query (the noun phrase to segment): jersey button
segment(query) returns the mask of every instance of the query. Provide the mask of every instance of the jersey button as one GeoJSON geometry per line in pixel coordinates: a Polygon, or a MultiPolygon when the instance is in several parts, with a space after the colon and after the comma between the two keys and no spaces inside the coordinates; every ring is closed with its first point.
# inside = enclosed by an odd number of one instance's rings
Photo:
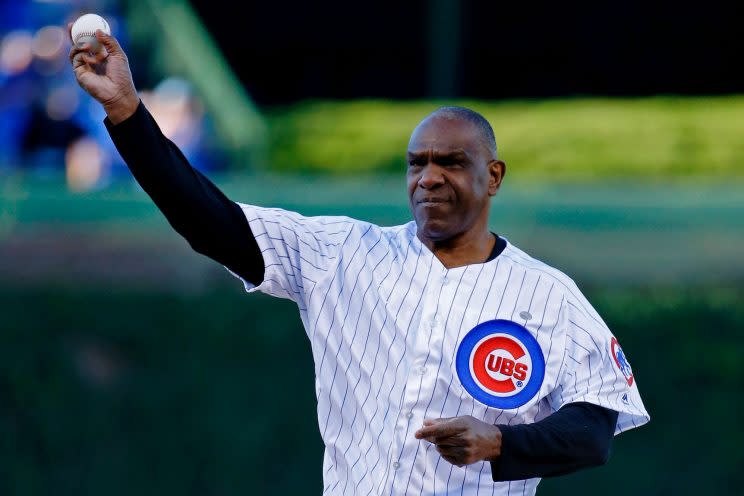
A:
{"type": "Polygon", "coordinates": [[[414,416],[413,412],[408,412],[406,415],[407,418],[410,419],[414,416]]]}
{"type": "Polygon", "coordinates": [[[427,370],[426,367],[420,367],[419,372],[420,375],[424,375],[425,374],[427,370]]]}
{"type": "Polygon", "coordinates": [[[397,462],[394,462],[392,466],[393,466],[393,468],[397,470],[399,467],[400,469],[400,463],[396,461],[397,462]]]}

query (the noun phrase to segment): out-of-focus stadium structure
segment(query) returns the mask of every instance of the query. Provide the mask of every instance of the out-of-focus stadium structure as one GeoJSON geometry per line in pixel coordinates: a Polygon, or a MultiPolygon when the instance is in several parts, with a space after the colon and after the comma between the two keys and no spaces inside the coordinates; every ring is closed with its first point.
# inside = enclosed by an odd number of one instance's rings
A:
{"type": "Polygon", "coordinates": [[[125,4],[123,9],[115,2],[103,1],[87,2],[68,1],[44,3],[24,0],[0,5],[2,24],[0,34],[0,151],[0,172],[9,173],[20,168],[33,176],[50,176],[55,182],[63,169],[70,190],[83,191],[100,188],[128,173],[101,125],[104,114],[101,108],[78,88],[67,60],[69,42],[64,24],[87,10],[96,10],[108,18],[114,32],[129,52],[134,75],[140,85],[141,97],[158,121],[165,134],[182,148],[196,167],[203,170],[218,170],[232,164],[254,167],[264,160],[266,140],[265,123],[246,91],[238,81],[187,1],[150,0],[125,4]]]}

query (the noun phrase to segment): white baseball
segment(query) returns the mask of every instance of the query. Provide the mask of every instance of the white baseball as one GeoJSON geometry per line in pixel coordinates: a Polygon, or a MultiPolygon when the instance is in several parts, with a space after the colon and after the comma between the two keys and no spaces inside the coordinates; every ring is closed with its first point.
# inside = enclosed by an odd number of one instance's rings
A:
{"type": "Polygon", "coordinates": [[[73,42],[77,47],[81,47],[86,43],[90,43],[91,47],[91,51],[98,51],[98,42],[95,36],[95,32],[99,29],[110,36],[111,32],[108,22],[102,17],[96,14],[89,13],[81,16],[74,23],[71,29],[71,34],[73,42]]]}

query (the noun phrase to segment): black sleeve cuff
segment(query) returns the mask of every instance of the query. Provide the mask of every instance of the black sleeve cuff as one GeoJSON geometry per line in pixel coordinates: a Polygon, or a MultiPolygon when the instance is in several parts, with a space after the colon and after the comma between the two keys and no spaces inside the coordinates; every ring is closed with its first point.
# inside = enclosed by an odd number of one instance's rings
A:
{"type": "Polygon", "coordinates": [[[111,136],[117,135],[128,132],[130,130],[138,126],[142,126],[148,119],[148,112],[141,100],[140,100],[136,110],[132,115],[123,121],[117,124],[113,124],[107,115],[103,121],[107,130],[111,136]]]}
{"type": "Polygon", "coordinates": [[[536,423],[516,425],[499,425],[502,435],[501,455],[491,463],[493,481],[520,480],[537,477],[548,477],[566,474],[582,469],[603,464],[608,459],[618,415],[616,411],[610,410],[590,403],[580,402],[567,405],[558,411],[536,423]]]}
{"type": "Polygon", "coordinates": [[[512,454],[512,447],[510,446],[514,441],[514,436],[513,434],[514,428],[520,426],[498,425],[502,435],[501,444],[501,455],[491,462],[490,461],[493,481],[497,482],[511,480],[517,480],[508,478],[508,463],[510,458],[514,458],[512,454]],[[506,463],[502,463],[502,461],[506,461],[506,463]]]}

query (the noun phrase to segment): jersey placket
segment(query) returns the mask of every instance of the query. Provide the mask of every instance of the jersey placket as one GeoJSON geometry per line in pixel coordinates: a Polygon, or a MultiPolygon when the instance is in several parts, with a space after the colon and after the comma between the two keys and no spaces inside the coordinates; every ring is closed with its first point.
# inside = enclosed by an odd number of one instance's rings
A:
{"type": "Polygon", "coordinates": [[[388,479],[389,489],[383,494],[406,494],[409,488],[408,483],[415,484],[421,483],[415,475],[416,467],[411,466],[414,462],[423,468],[425,446],[416,446],[428,442],[415,439],[414,433],[423,423],[426,407],[435,392],[437,366],[442,359],[442,341],[444,337],[444,316],[441,309],[449,306],[455,297],[454,289],[449,272],[444,266],[434,264],[429,275],[429,285],[422,295],[422,309],[410,352],[408,375],[395,428],[394,440],[389,459],[391,475],[388,479]],[[418,450],[418,456],[414,457],[418,450]]]}

